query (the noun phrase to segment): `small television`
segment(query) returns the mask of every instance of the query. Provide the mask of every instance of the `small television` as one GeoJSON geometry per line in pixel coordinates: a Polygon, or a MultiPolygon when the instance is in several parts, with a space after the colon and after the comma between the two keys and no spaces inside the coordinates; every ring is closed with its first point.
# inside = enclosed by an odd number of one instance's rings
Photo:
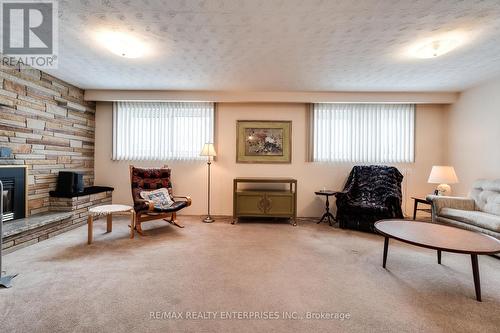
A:
{"type": "Polygon", "coordinates": [[[60,194],[74,194],[84,192],[83,174],[78,172],[60,171],[58,177],[56,188],[56,192],[60,194]]]}

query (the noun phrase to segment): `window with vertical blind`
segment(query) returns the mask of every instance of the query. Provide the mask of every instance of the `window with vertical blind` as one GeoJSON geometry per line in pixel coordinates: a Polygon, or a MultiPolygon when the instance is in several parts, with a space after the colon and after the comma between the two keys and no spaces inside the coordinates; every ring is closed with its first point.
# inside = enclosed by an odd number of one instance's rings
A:
{"type": "Polygon", "coordinates": [[[312,160],[322,162],[348,162],[371,163],[409,163],[414,162],[415,104],[351,104],[317,103],[312,105],[312,160]]]}
{"type": "Polygon", "coordinates": [[[214,136],[214,103],[206,102],[115,102],[113,106],[113,149],[112,156],[113,160],[187,160],[200,159],[199,155],[204,143],[213,142],[214,136]]]}

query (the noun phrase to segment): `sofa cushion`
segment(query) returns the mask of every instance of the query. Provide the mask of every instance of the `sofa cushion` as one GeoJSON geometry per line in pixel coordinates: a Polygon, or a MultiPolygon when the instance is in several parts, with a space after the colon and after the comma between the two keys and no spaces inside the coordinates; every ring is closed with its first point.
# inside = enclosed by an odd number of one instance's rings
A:
{"type": "Polygon", "coordinates": [[[494,180],[486,180],[477,180],[473,185],[472,189],[470,193],[470,197],[474,199],[477,209],[483,212],[494,214],[500,216],[500,179],[494,180]]]}
{"type": "Polygon", "coordinates": [[[439,216],[475,225],[496,232],[500,232],[500,216],[495,215],[487,213],[480,211],[472,211],[462,210],[450,208],[442,208],[440,211],[439,216]]]}

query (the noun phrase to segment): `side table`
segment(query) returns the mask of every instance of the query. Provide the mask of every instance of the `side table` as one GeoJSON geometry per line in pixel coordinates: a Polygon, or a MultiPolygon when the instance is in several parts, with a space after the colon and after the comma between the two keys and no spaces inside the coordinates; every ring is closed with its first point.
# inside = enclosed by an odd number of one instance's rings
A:
{"type": "Polygon", "coordinates": [[[416,217],[417,211],[423,211],[427,212],[431,214],[432,213],[432,209],[430,208],[418,208],[418,205],[421,204],[427,205],[431,206],[431,202],[427,200],[424,198],[412,197],[412,198],[414,201],[413,220],[416,220],[416,217]]]}
{"type": "Polygon", "coordinates": [[[326,203],[325,212],[321,218],[317,223],[318,224],[322,222],[323,220],[327,219],[330,226],[332,226],[332,222],[335,223],[336,219],[332,213],[330,213],[329,204],[329,197],[334,195],[338,192],[337,191],[323,190],[319,191],[315,192],[316,195],[325,196],[326,198],[326,203]]]}

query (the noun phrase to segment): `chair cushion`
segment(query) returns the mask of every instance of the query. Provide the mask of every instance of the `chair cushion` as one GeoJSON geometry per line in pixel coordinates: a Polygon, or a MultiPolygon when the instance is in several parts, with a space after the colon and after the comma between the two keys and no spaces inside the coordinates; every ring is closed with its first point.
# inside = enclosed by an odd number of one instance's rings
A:
{"type": "Polygon", "coordinates": [[[475,225],[480,227],[486,229],[497,232],[500,232],[500,216],[495,215],[479,211],[472,211],[462,210],[450,208],[442,208],[440,211],[439,216],[475,225]]]}
{"type": "Polygon", "coordinates": [[[139,188],[145,190],[153,190],[161,188],[167,188],[169,189],[173,187],[170,180],[171,174],[171,170],[168,168],[143,168],[133,167],[132,172],[132,188],[139,188]]]}
{"type": "Polygon", "coordinates": [[[131,180],[132,194],[134,202],[134,206],[136,210],[142,209],[143,203],[136,204],[142,200],[140,193],[143,191],[151,191],[162,188],[167,188],[171,196],[172,194],[172,184],[170,179],[171,175],[171,171],[168,167],[158,168],[147,168],[131,167],[131,180]]]}
{"type": "Polygon", "coordinates": [[[161,209],[157,209],[156,206],[154,212],[167,212],[165,213],[171,212],[175,212],[179,210],[188,206],[188,203],[185,201],[176,201],[169,207],[161,209]]]}
{"type": "Polygon", "coordinates": [[[141,198],[153,201],[155,209],[165,209],[170,207],[174,202],[171,197],[169,192],[168,189],[164,188],[160,188],[160,189],[152,191],[141,191],[140,194],[141,198]]]}

